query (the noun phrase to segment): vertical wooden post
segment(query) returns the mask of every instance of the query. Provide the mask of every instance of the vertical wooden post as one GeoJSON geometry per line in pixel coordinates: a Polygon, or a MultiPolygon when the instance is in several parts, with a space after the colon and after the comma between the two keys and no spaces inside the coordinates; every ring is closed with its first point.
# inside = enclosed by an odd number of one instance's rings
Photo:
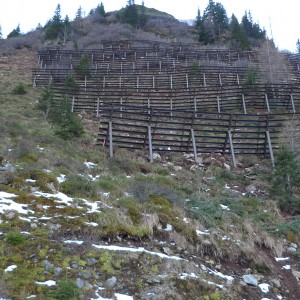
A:
{"type": "Polygon", "coordinates": [[[189,81],[188,74],[186,74],[186,85],[187,91],[189,88],[189,81]]]}
{"type": "Polygon", "coordinates": [[[103,89],[105,89],[106,81],[106,77],[104,75],[103,80],[103,89]]]}
{"type": "Polygon", "coordinates": [[[122,84],[122,76],[119,76],[119,87],[121,90],[122,84]]]}
{"type": "Polygon", "coordinates": [[[85,84],[84,82],[85,86],[85,90],[86,92],[87,82],[87,76],[85,74],[85,84]]]}
{"type": "Polygon", "coordinates": [[[236,162],[234,150],[233,144],[231,131],[229,129],[228,131],[228,137],[230,145],[231,155],[232,157],[233,167],[236,168],[236,162]]]}
{"type": "Polygon", "coordinates": [[[73,114],[74,111],[75,99],[74,95],[72,99],[72,104],[71,111],[73,114]]]}
{"type": "Polygon", "coordinates": [[[100,103],[100,99],[98,96],[97,101],[97,107],[96,116],[98,119],[99,115],[99,111],[100,103]]]}
{"type": "Polygon", "coordinates": [[[112,126],[112,122],[110,119],[109,124],[109,153],[111,159],[113,156],[113,133],[112,126]]]}
{"type": "Polygon", "coordinates": [[[149,125],[147,129],[148,133],[148,137],[149,153],[149,157],[150,163],[153,163],[153,159],[152,144],[152,136],[151,129],[151,125],[149,125]]]}
{"type": "Polygon", "coordinates": [[[155,86],[155,75],[153,75],[153,83],[152,87],[154,90],[155,86]]]}
{"type": "Polygon", "coordinates": [[[268,97],[267,93],[265,93],[265,100],[267,108],[267,111],[270,112],[270,108],[269,104],[268,97]]]}
{"type": "Polygon", "coordinates": [[[217,97],[217,108],[219,115],[221,112],[220,99],[218,95],[217,97]]]}
{"type": "Polygon", "coordinates": [[[244,114],[247,114],[246,106],[244,94],[242,94],[242,102],[243,106],[244,114]]]}
{"type": "Polygon", "coordinates": [[[171,118],[173,115],[173,111],[172,113],[173,109],[173,100],[171,95],[170,100],[170,109],[171,113],[170,111],[171,118]]]}
{"type": "Polygon", "coordinates": [[[219,73],[219,83],[221,87],[222,85],[222,80],[221,73],[219,73]]]}
{"type": "Polygon", "coordinates": [[[206,84],[206,76],[204,72],[203,75],[203,83],[204,87],[208,86],[206,84]]]}
{"type": "Polygon", "coordinates": [[[273,169],[275,166],[273,152],[272,145],[271,143],[270,134],[268,130],[266,132],[266,136],[269,149],[270,157],[273,169]]]}
{"type": "Polygon", "coordinates": [[[139,90],[139,75],[137,75],[137,80],[136,85],[137,93],[139,90]]]}
{"type": "Polygon", "coordinates": [[[191,134],[192,142],[194,157],[195,161],[197,161],[197,151],[195,137],[194,133],[194,129],[192,127],[190,130],[191,134]]]}
{"type": "Polygon", "coordinates": [[[296,113],[295,107],[294,103],[293,94],[290,94],[290,98],[292,106],[293,113],[296,113]]]}
{"type": "Polygon", "coordinates": [[[162,69],[162,63],[160,59],[159,64],[159,70],[161,73],[162,69]]]}
{"type": "Polygon", "coordinates": [[[170,78],[170,82],[171,90],[173,90],[173,78],[171,73],[170,78]]]}
{"type": "Polygon", "coordinates": [[[197,99],[195,95],[194,97],[194,110],[196,113],[197,109],[197,99]]]}
{"type": "Polygon", "coordinates": [[[240,85],[239,75],[238,72],[236,76],[237,78],[237,85],[240,85]]]}

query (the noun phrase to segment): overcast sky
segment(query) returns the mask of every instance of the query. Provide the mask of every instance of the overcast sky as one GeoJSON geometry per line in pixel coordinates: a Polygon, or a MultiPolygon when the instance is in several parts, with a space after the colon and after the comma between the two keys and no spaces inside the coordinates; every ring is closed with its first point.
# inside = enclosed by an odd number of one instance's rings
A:
{"type": "MultiPolygon", "coordinates": [[[[295,53],[297,39],[300,38],[300,4],[299,0],[221,0],[214,0],[223,4],[229,18],[234,13],[240,21],[246,10],[250,10],[254,21],[259,23],[261,27],[266,29],[269,37],[273,36],[276,45],[281,50],[286,49],[295,53]]],[[[52,17],[58,4],[61,4],[61,14],[63,18],[68,15],[71,20],[74,19],[77,10],[80,5],[87,14],[101,2],[101,0],[6,0],[1,0],[0,7],[0,24],[2,28],[2,32],[4,39],[19,23],[22,32],[27,32],[35,28],[38,24],[45,25],[46,21],[52,17]]],[[[194,19],[197,14],[198,6],[202,14],[209,0],[144,0],[145,6],[155,8],[168,13],[181,20],[190,19],[194,19]]],[[[119,9],[126,6],[128,0],[103,0],[103,2],[106,12],[119,9]]],[[[135,4],[141,4],[143,0],[136,0],[135,4]]]]}

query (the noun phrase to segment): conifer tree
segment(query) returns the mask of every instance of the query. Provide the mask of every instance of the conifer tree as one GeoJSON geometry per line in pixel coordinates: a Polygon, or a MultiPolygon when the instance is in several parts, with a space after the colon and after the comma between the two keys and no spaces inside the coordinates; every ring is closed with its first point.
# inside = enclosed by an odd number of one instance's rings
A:
{"type": "Polygon", "coordinates": [[[296,43],[296,53],[299,54],[300,54],[300,40],[298,39],[296,43]]]}
{"type": "Polygon", "coordinates": [[[138,12],[134,0],[128,0],[127,5],[124,10],[122,15],[121,16],[121,20],[123,23],[127,23],[133,26],[133,27],[137,27],[138,23],[138,12]]]}
{"type": "Polygon", "coordinates": [[[240,47],[244,50],[248,50],[250,47],[246,34],[244,27],[239,24],[238,20],[234,14],[233,14],[231,18],[230,26],[231,34],[231,39],[237,42],[238,46],[240,47]]]}
{"type": "Polygon", "coordinates": [[[18,26],[12,31],[8,34],[7,38],[12,38],[21,36],[22,35],[21,33],[20,26],[18,23],[18,26]]]}
{"type": "Polygon", "coordinates": [[[139,25],[142,29],[145,26],[147,21],[146,10],[145,6],[144,1],[142,1],[141,12],[140,16],[139,17],[139,25]]]}
{"type": "Polygon", "coordinates": [[[0,24],[0,39],[2,39],[2,29],[0,24]]]}
{"type": "Polygon", "coordinates": [[[55,39],[59,37],[59,34],[61,34],[63,30],[64,25],[63,22],[61,18],[61,9],[60,4],[58,4],[53,17],[50,21],[49,20],[46,26],[45,37],[47,39],[55,39]]]}
{"type": "Polygon", "coordinates": [[[102,1],[100,4],[100,5],[97,6],[96,11],[96,12],[100,14],[100,15],[105,17],[106,15],[105,9],[102,1]]]}

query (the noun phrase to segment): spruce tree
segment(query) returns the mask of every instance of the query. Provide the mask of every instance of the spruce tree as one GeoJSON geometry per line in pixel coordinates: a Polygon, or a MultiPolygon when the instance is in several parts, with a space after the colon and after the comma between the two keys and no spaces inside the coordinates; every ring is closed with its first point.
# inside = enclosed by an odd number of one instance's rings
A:
{"type": "Polygon", "coordinates": [[[46,26],[45,37],[47,39],[54,39],[58,38],[61,33],[62,33],[64,25],[62,20],[61,17],[61,9],[60,4],[58,4],[53,17],[50,21],[49,20],[46,26]]]}
{"type": "Polygon", "coordinates": [[[298,39],[296,43],[296,53],[299,54],[300,54],[300,40],[298,39]]]}
{"type": "Polygon", "coordinates": [[[100,14],[100,15],[105,17],[106,15],[105,9],[103,4],[101,1],[100,5],[97,6],[96,11],[96,12],[100,14]]]}
{"type": "Polygon", "coordinates": [[[127,23],[133,26],[133,27],[137,27],[138,23],[138,12],[134,0],[128,0],[127,6],[125,8],[121,16],[121,20],[123,23],[127,23]]]}
{"type": "Polygon", "coordinates": [[[244,27],[239,24],[238,20],[234,14],[233,14],[231,18],[230,26],[231,34],[231,39],[237,42],[238,46],[240,47],[244,50],[248,50],[250,47],[246,34],[244,27]]]}
{"type": "Polygon", "coordinates": [[[21,36],[22,35],[21,33],[20,26],[18,23],[18,25],[13,31],[8,34],[7,38],[13,38],[21,36]]]}

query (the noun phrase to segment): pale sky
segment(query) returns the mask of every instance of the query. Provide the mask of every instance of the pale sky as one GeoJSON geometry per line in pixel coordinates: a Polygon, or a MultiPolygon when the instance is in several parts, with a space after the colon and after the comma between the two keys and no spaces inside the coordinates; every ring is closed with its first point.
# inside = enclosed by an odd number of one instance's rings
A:
{"type": "MultiPolygon", "coordinates": [[[[254,21],[259,23],[260,27],[265,28],[269,37],[273,36],[276,46],[281,50],[286,49],[295,53],[297,39],[300,38],[300,4],[299,0],[221,0],[214,0],[223,4],[229,18],[233,12],[240,21],[246,10],[250,10],[254,21]]],[[[49,19],[53,17],[57,4],[61,4],[61,14],[63,19],[67,14],[72,21],[74,19],[77,9],[81,6],[83,10],[87,14],[101,2],[101,0],[6,0],[0,0],[0,24],[2,28],[2,33],[4,38],[15,28],[20,24],[21,31],[25,33],[35,28],[40,22],[43,26],[49,19]]],[[[155,8],[168,13],[181,20],[196,18],[198,6],[202,14],[208,3],[208,0],[144,0],[145,6],[155,8]]],[[[119,9],[126,6],[128,0],[102,0],[106,12],[119,9]]],[[[141,4],[143,0],[136,0],[135,4],[141,4]]]]}

